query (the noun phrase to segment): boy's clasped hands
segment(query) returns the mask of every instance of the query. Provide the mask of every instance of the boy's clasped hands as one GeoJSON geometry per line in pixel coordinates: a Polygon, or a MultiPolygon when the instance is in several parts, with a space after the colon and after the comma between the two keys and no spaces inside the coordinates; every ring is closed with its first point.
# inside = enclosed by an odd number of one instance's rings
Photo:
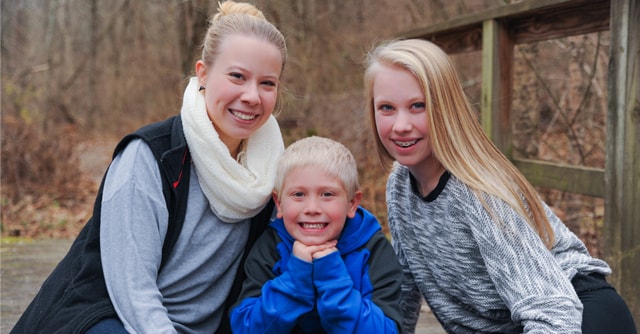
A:
{"type": "Polygon", "coordinates": [[[321,258],[333,252],[338,251],[337,247],[337,240],[331,240],[319,245],[306,245],[299,241],[294,241],[292,252],[294,256],[302,260],[307,262],[311,262],[315,259],[321,258]]]}

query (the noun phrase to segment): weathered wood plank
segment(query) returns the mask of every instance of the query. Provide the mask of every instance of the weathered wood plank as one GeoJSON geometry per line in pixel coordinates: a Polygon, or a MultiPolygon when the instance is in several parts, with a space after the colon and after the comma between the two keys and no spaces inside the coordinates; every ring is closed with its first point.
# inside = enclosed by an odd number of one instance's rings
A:
{"type": "Polygon", "coordinates": [[[477,51],[481,49],[482,41],[482,20],[473,24],[460,27],[456,27],[452,29],[440,32],[423,35],[419,34],[415,35],[411,34],[411,33],[405,36],[401,36],[398,38],[422,38],[430,41],[438,45],[449,54],[477,51]]]}
{"type": "Polygon", "coordinates": [[[609,16],[610,6],[609,1],[588,1],[583,3],[579,2],[571,3],[571,6],[555,7],[544,8],[532,15],[515,16],[507,19],[509,25],[515,38],[516,44],[525,43],[529,43],[538,41],[596,32],[609,30],[609,16]]]}
{"type": "Polygon", "coordinates": [[[511,119],[511,101],[513,54],[514,46],[511,35],[505,26],[498,21],[488,20],[483,23],[482,71],[481,116],[481,120],[484,131],[504,154],[510,157],[512,148],[511,119]]]}
{"type": "Polygon", "coordinates": [[[604,197],[605,191],[604,170],[602,169],[578,166],[572,166],[543,161],[520,159],[512,159],[514,164],[533,185],[551,189],[556,189],[573,193],[587,195],[595,197],[604,197]]]}
{"type": "Polygon", "coordinates": [[[609,29],[609,0],[534,0],[505,6],[501,6],[485,12],[465,16],[427,27],[416,29],[400,34],[399,38],[423,38],[438,44],[449,53],[458,53],[481,50],[482,45],[482,22],[493,20],[499,21],[506,26],[512,35],[516,43],[525,43],[567,36],[607,30],[609,29]]]}

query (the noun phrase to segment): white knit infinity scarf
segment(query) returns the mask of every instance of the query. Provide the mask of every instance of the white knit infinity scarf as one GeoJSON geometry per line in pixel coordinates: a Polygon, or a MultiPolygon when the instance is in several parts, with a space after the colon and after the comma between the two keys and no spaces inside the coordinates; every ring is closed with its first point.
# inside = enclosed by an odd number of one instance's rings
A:
{"type": "Polygon", "coordinates": [[[270,116],[269,120],[250,137],[246,140],[245,165],[241,164],[231,157],[229,150],[221,140],[208,116],[206,108],[204,94],[198,91],[199,87],[197,77],[192,77],[184,93],[181,115],[185,137],[189,147],[201,188],[208,200],[211,208],[218,218],[227,223],[237,222],[257,215],[266,204],[273,189],[277,162],[284,150],[284,145],[278,124],[274,117],[270,116]]]}

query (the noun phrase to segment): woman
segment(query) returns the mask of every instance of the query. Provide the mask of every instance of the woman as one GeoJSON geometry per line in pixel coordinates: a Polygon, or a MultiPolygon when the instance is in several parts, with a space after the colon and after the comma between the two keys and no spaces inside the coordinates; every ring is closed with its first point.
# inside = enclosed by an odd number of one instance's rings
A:
{"type": "Polygon", "coordinates": [[[15,333],[57,332],[72,333],[200,333],[229,332],[226,311],[234,300],[238,291],[230,293],[233,285],[241,283],[243,254],[269,220],[273,206],[269,202],[278,159],[284,148],[279,128],[272,114],[276,106],[281,74],[286,60],[286,47],[283,35],[252,5],[228,1],[220,4],[219,11],[211,20],[203,45],[202,58],[195,65],[196,77],[191,78],[185,92],[180,115],[146,127],[127,137],[119,144],[100,190],[92,218],[74,243],[69,253],[52,274],[14,329],[15,333]]]}
{"type": "Polygon", "coordinates": [[[422,295],[446,331],[453,333],[504,332],[587,333],[635,333],[635,326],[628,307],[604,277],[612,272],[606,262],[591,257],[583,243],[568,229],[539,197],[535,190],[483,132],[465,96],[452,63],[445,53],[432,43],[422,40],[399,40],[382,44],[368,53],[365,76],[366,102],[376,137],[378,152],[383,161],[395,161],[387,185],[388,216],[394,247],[404,268],[403,296],[404,330],[414,332],[422,295]]]}

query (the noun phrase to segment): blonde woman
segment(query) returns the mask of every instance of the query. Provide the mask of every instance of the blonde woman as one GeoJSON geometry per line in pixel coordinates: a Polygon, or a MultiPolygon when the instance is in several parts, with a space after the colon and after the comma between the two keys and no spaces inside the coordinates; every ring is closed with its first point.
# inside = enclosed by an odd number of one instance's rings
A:
{"type": "Polygon", "coordinates": [[[253,5],[228,1],[220,4],[219,11],[211,20],[203,44],[202,57],[195,65],[196,74],[187,85],[180,114],[162,122],[150,125],[125,138],[118,146],[97,198],[93,216],[17,324],[12,333],[229,333],[227,310],[236,297],[243,279],[242,265],[243,255],[268,222],[273,208],[270,198],[278,159],[284,148],[278,124],[272,115],[276,105],[282,71],[286,60],[285,38],[253,5]]]}
{"type": "Polygon", "coordinates": [[[612,272],[604,261],[591,257],[583,243],[568,229],[539,197],[535,190],[483,132],[465,96],[452,63],[446,54],[434,44],[423,40],[396,40],[379,45],[368,54],[364,78],[367,108],[371,118],[379,155],[384,162],[394,161],[387,185],[388,217],[394,248],[404,268],[403,296],[404,330],[413,333],[423,296],[446,331],[452,333],[504,332],[547,333],[635,333],[634,322],[625,303],[604,278],[612,272]]]}

